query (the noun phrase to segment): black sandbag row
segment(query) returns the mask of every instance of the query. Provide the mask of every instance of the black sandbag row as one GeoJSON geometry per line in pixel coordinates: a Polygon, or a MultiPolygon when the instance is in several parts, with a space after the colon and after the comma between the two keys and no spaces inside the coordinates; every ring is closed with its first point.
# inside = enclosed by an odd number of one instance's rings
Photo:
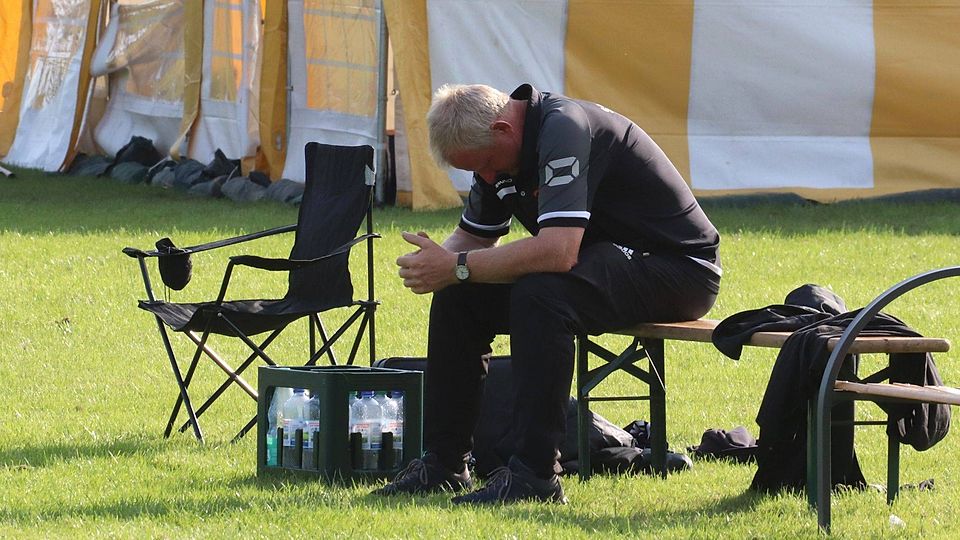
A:
{"type": "Polygon", "coordinates": [[[135,135],[112,159],[105,156],[80,154],[74,159],[67,174],[103,177],[107,176],[121,183],[132,184],[143,183],[160,187],[178,189],[194,195],[229,199],[240,202],[251,202],[265,199],[291,204],[299,204],[303,193],[303,183],[285,179],[271,182],[269,175],[254,170],[245,176],[241,174],[240,159],[230,159],[218,148],[213,158],[207,165],[191,158],[184,158],[179,161],[163,157],[149,139],[135,135]]]}

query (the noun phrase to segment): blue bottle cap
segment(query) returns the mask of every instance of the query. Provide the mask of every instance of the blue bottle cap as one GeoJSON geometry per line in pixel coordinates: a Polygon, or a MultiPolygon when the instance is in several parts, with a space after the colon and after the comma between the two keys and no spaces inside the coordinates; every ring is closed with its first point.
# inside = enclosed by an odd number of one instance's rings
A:
{"type": "Polygon", "coordinates": [[[372,398],[374,395],[374,391],[360,391],[362,399],[363,398],[368,398],[368,397],[372,398]]]}
{"type": "Polygon", "coordinates": [[[404,394],[405,393],[401,390],[392,390],[390,393],[391,397],[396,399],[397,398],[402,398],[404,394]]]}

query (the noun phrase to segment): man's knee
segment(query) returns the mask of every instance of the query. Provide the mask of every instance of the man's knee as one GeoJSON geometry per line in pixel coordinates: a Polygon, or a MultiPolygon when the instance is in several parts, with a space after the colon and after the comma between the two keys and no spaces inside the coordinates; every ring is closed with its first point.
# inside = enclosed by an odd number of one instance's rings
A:
{"type": "Polygon", "coordinates": [[[431,305],[433,309],[462,309],[470,304],[470,284],[462,284],[447,287],[433,293],[431,305]]]}
{"type": "Polygon", "coordinates": [[[567,298],[568,294],[568,282],[560,274],[546,273],[524,275],[515,282],[511,295],[510,304],[512,319],[514,315],[525,316],[558,316],[569,317],[573,314],[567,298]]]}

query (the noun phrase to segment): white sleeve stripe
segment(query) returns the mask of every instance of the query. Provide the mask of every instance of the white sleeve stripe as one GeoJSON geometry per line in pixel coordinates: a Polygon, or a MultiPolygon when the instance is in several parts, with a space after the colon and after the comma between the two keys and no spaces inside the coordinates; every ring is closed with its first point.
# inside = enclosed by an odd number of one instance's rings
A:
{"type": "Polygon", "coordinates": [[[722,268],[713,263],[709,261],[691,256],[688,256],[689,258],[707,268],[714,272],[718,276],[722,277],[723,273],[722,268]]]}
{"type": "Polygon", "coordinates": [[[542,222],[549,219],[562,218],[576,218],[589,219],[592,214],[588,211],[557,211],[553,212],[550,212],[543,214],[538,217],[538,223],[542,222]]]}
{"type": "Polygon", "coordinates": [[[510,194],[513,194],[517,192],[516,188],[512,186],[510,186],[497,191],[497,196],[501,199],[510,194]]]}
{"type": "Polygon", "coordinates": [[[461,216],[462,221],[468,225],[475,228],[480,230],[493,231],[499,230],[507,228],[511,225],[512,218],[502,223],[494,225],[488,225],[478,224],[468,220],[465,216],[461,216]]]}

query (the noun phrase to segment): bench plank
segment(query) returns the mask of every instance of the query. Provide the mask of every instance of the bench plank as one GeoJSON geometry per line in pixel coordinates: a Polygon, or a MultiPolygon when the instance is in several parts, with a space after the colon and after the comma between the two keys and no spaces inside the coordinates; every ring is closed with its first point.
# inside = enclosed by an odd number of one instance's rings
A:
{"type": "Polygon", "coordinates": [[[835,390],[851,392],[861,395],[893,398],[917,402],[940,403],[954,405],[960,405],[960,389],[944,386],[920,386],[902,383],[858,383],[846,381],[836,381],[835,390]]]}
{"type": "MultiPolygon", "coordinates": [[[[712,333],[720,321],[713,319],[698,319],[700,320],[668,323],[642,323],[630,328],[614,332],[618,334],[643,338],[700,342],[711,342],[712,333]]],[[[850,349],[850,354],[871,353],[945,352],[950,351],[950,343],[947,339],[920,337],[877,337],[866,336],[856,338],[850,349]]],[[[758,332],[753,335],[747,345],[780,349],[791,333],[787,332],[758,332]]],[[[840,338],[832,338],[828,344],[828,349],[832,351],[840,338]]]]}

